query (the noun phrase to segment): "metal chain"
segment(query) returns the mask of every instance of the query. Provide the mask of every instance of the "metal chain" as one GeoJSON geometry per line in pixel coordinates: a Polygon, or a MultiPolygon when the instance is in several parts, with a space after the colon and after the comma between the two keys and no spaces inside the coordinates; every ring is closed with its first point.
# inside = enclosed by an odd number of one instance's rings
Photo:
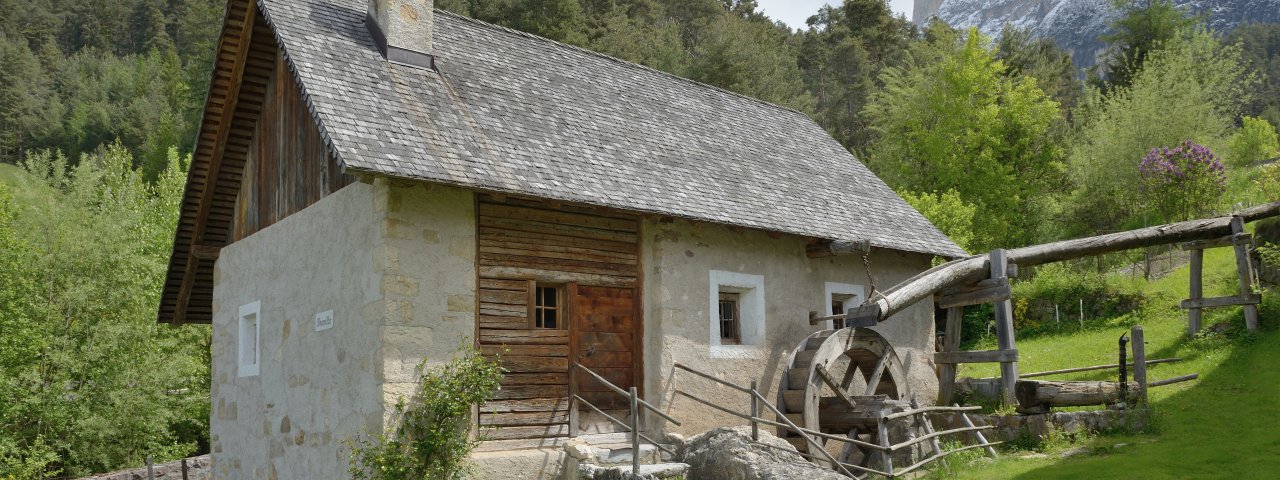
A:
{"type": "Polygon", "coordinates": [[[887,305],[889,299],[878,290],[874,277],[871,270],[871,264],[869,255],[870,251],[870,248],[865,248],[862,252],[861,256],[863,261],[864,268],[871,291],[867,298],[863,303],[864,306],[872,303],[877,296],[884,299],[887,305]]]}

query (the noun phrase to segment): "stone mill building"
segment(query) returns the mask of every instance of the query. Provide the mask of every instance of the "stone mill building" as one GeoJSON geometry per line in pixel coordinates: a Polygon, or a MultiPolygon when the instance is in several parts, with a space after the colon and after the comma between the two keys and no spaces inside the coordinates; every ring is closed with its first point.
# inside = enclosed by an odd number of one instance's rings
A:
{"type": "MultiPolygon", "coordinates": [[[[578,362],[685,421],[678,427],[654,422],[651,428],[691,434],[733,420],[671,394],[681,381],[672,368],[677,361],[741,384],[755,379],[773,396],[788,353],[810,333],[829,326],[809,325],[808,314],[858,306],[870,291],[862,257],[818,255],[832,240],[869,240],[872,279],[885,287],[928,269],[932,258],[966,255],[807,116],[798,112],[571,46],[433,9],[431,0],[229,0],[159,313],[161,323],[212,323],[212,462],[217,479],[344,478],[349,452],[343,441],[381,428],[395,399],[412,391],[419,362],[447,360],[464,343],[490,352],[505,347],[503,388],[475,419],[497,449],[514,453],[528,475],[554,477],[559,454],[554,448],[569,432],[562,405],[572,382],[583,397],[607,409],[622,407],[613,394],[568,372],[578,362]]],[[[919,305],[876,329],[893,343],[916,390],[935,389],[932,306],[919,305]]]]}

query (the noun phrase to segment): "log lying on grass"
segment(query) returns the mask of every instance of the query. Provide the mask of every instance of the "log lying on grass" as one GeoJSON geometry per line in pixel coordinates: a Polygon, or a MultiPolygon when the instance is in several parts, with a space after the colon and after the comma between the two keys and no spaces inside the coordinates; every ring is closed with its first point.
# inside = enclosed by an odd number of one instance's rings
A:
{"type": "MultiPolygon", "coordinates": [[[[1018,412],[1023,413],[1045,413],[1052,407],[1107,405],[1120,403],[1120,383],[1108,381],[1059,381],[1019,380],[1015,387],[1015,395],[1018,402],[1018,412]]],[[[1162,386],[1192,380],[1198,377],[1197,373],[1149,383],[1148,387],[1162,386]]],[[[1135,397],[1139,389],[1139,383],[1131,380],[1127,385],[1131,396],[1135,397]]]]}
{"type": "MultiPolygon", "coordinates": [[[[1018,412],[1029,413],[1042,413],[1051,407],[1102,405],[1114,404],[1120,402],[1119,382],[1101,381],[1053,381],[1019,380],[1015,387],[1015,395],[1019,405],[1018,412]]],[[[1129,392],[1135,392],[1139,389],[1137,382],[1129,382],[1129,392]]]]}
{"type": "MultiPolygon", "coordinates": [[[[1056,242],[1014,249],[1007,251],[1008,262],[1024,266],[1036,265],[1150,246],[1214,238],[1230,235],[1232,215],[1217,218],[1193,220],[1098,236],[1056,242]]],[[[952,261],[927,270],[869,299],[874,301],[859,308],[851,317],[855,321],[882,321],[945,288],[973,283],[989,276],[988,256],[982,255],[952,261]]],[[[1272,202],[1235,213],[1247,222],[1280,215],[1280,202],[1272,202]]]]}

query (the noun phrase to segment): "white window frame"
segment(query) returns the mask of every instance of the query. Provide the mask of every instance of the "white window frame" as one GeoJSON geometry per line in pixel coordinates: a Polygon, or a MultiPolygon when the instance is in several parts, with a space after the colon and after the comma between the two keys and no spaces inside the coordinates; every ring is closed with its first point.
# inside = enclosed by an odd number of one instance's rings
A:
{"type": "MultiPolygon", "coordinates": [[[[842,299],[846,310],[855,307],[865,301],[865,287],[861,285],[833,282],[825,282],[824,287],[824,305],[820,312],[830,312],[832,304],[838,299],[842,299]]],[[[834,329],[834,322],[828,319],[825,323],[827,329],[834,329]]],[[[825,313],[820,316],[830,315],[830,313],[825,313]]]]}
{"type": "Polygon", "coordinates": [[[237,378],[259,376],[261,361],[261,301],[256,301],[239,307],[237,319],[237,378]],[[252,354],[252,363],[246,358],[250,350],[252,354]]]}
{"type": "Polygon", "coordinates": [[[716,358],[749,356],[757,351],[764,338],[765,326],[765,301],[764,276],[725,271],[711,270],[709,275],[710,279],[710,289],[708,297],[709,344],[712,357],[716,358]],[[740,345],[721,345],[719,310],[720,293],[738,293],[740,345]]]}

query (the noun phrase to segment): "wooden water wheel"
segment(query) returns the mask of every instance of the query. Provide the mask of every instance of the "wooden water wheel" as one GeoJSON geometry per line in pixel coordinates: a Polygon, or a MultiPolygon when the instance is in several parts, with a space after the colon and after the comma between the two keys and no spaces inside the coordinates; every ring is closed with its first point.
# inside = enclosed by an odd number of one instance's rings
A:
{"type": "MultiPolygon", "coordinates": [[[[787,369],[780,380],[777,404],[790,421],[804,428],[830,434],[871,437],[876,433],[878,417],[887,409],[898,410],[907,408],[910,395],[903,366],[889,342],[875,331],[864,328],[847,328],[838,330],[826,330],[814,333],[801,342],[790,356],[787,369]]],[[[802,452],[810,452],[810,447],[802,436],[779,427],[778,435],[786,439],[802,452]]],[[[838,458],[844,462],[852,452],[847,447],[838,458]]]]}

